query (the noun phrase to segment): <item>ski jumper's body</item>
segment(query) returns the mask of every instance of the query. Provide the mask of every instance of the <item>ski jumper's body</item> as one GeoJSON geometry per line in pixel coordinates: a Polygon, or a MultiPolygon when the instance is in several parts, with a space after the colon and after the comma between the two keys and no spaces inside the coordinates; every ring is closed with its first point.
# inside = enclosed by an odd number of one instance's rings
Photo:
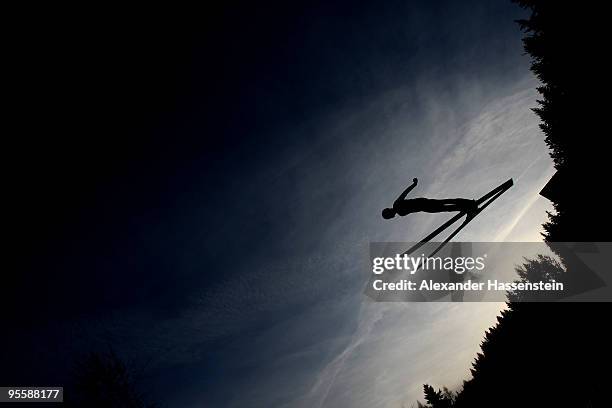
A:
{"type": "Polygon", "coordinates": [[[445,199],[438,199],[418,198],[406,199],[406,197],[416,186],[419,180],[415,178],[412,185],[406,188],[394,202],[392,208],[385,208],[382,213],[384,219],[388,219],[392,218],[396,215],[403,216],[413,213],[420,212],[436,213],[443,212],[471,212],[477,209],[477,204],[475,200],[461,198],[445,199]]]}

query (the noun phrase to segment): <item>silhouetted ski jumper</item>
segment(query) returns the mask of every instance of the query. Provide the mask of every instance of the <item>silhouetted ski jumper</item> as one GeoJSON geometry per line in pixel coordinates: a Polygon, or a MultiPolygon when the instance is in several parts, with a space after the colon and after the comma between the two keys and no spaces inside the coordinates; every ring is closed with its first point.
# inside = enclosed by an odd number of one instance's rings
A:
{"type": "Polygon", "coordinates": [[[406,199],[407,194],[417,185],[419,179],[413,178],[413,184],[408,187],[402,193],[395,201],[392,208],[387,208],[383,209],[382,214],[383,218],[390,219],[397,215],[404,216],[411,213],[420,212],[436,213],[441,212],[465,212],[469,213],[475,211],[478,207],[475,200],[459,198],[451,199],[434,199],[420,198],[406,199]]]}

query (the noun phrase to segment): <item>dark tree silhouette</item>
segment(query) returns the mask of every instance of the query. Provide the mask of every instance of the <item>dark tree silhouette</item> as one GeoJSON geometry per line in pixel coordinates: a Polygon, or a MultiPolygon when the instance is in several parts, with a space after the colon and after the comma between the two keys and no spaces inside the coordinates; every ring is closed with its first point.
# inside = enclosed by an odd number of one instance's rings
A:
{"type": "Polygon", "coordinates": [[[530,11],[530,17],[517,21],[525,34],[523,41],[525,50],[532,58],[531,70],[543,85],[537,88],[542,97],[534,110],[541,120],[540,125],[558,173],[547,188],[556,212],[549,214],[549,220],[544,226],[546,239],[552,242],[607,241],[610,222],[606,216],[607,208],[598,204],[603,200],[601,193],[604,176],[608,174],[609,150],[603,146],[604,140],[598,137],[607,126],[607,108],[597,103],[593,96],[602,98],[606,96],[599,85],[607,82],[608,73],[602,70],[597,60],[602,56],[598,40],[601,36],[601,21],[597,21],[598,14],[605,15],[604,10],[595,2],[582,3],[541,0],[513,0],[521,7],[530,11]]]}
{"type": "MultiPolygon", "coordinates": [[[[539,407],[592,407],[607,406],[607,397],[604,391],[607,380],[598,373],[606,366],[609,335],[603,336],[603,330],[598,330],[599,338],[592,338],[588,336],[594,332],[590,326],[593,322],[589,316],[581,319],[575,317],[575,304],[565,303],[529,303],[534,300],[541,301],[540,294],[527,292],[521,295],[520,302],[510,301],[498,317],[496,325],[487,330],[471,369],[472,378],[464,381],[462,389],[455,394],[445,391],[436,391],[429,385],[424,386],[425,399],[429,407],[514,407],[518,406],[539,407]]],[[[550,257],[540,255],[535,259],[526,261],[516,269],[521,282],[556,279],[562,282],[566,273],[564,265],[550,257]]],[[[509,300],[520,300],[515,293],[508,293],[509,300]]]]}
{"type": "MultiPolygon", "coordinates": [[[[537,282],[541,281],[548,282],[554,281],[564,283],[566,274],[564,269],[560,262],[548,256],[539,254],[535,260],[527,260],[520,266],[515,269],[519,277],[515,282],[523,283],[528,282],[537,282]]],[[[510,302],[541,301],[550,301],[558,299],[563,293],[547,291],[509,291],[507,297],[510,302]]]]}
{"type": "Polygon", "coordinates": [[[425,383],[424,388],[424,394],[427,405],[424,405],[418,402],[418,407],[429,408],[450,408],[454,406],[455,400],[456,395],[445,387],[441,390],[435,391],[433,387],[425,383]]]}
{"type": "Polygon", "coordinates": [[[70,392],[65,394],[66,406],[98,408],[154,408],[156,406],[145,403],[144,399],[136,389],[135,383],[130,371],[113,351],[106,353],[92,353],[77,364],[74,385],[68,388],[70,392]]]}

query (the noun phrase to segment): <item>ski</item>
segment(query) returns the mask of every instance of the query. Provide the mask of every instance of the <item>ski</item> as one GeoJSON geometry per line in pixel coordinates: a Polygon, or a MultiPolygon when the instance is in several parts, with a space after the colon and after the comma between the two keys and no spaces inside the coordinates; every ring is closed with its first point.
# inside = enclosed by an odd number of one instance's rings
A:
{"type": "MultiPolygon", "coordinates": [[[[436,249],[430,256],[434,255],[438,252],[472,220],[482,211],[506,191],[513,186],[513,180],[509,179],[483,196],[476,200],[479,207],[471,217],[467,217],[462,224],[449,235],[436,249]]],[[[407,250],[401,255],[408,255],[412,253],[434,238],[468,213],[464,212],[460,212],[447,221],[420,241],[407,250]]]]}

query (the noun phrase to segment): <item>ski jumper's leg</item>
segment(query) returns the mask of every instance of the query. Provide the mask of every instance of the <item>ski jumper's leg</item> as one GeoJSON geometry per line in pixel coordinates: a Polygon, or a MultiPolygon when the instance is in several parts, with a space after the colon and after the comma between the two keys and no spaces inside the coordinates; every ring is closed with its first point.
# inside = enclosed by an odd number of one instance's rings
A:
{"type": "Polygon", "coordinates": [[[444,199],[440,200],[443,204],[448,205],[452,205],[459,206],[465,208],[469,207],[474,205],[475,201],[473,200],[461,198],[454,198],[452,199],[444,199]]]}
{"type": "Polygon", "coordinates": [[[422,202],[422,207],[421,211],[431,213],[436,213],[440,212],[453,211],[447,209],[444,200],[431,199],[427,199],[422,202]]]}

